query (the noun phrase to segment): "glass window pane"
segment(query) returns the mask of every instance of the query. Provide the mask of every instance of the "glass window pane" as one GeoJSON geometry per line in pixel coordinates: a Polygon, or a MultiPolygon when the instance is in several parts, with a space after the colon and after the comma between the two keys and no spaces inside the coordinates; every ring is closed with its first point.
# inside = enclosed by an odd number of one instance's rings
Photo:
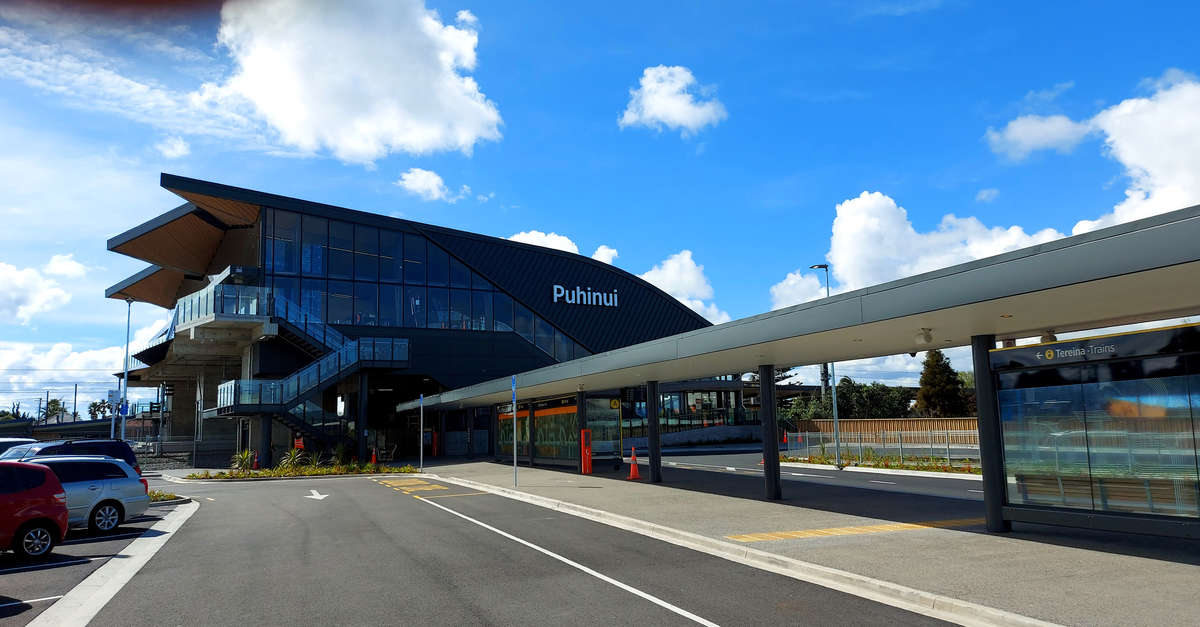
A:
{"type": "Polygon", "coordinates": [[[301,301],[302,311],[310,316],[314,316],[321,320],[325,320],[325,281],[317,279],[304,279],[302,283],[301,301]]]}
{"type": "Polygon", "coordinates": [[[403,326],[413,328],[424,328],[426,325],[426,288],[417,286],[406,286],[404,288],[404,297],[403,326]]]}
{"type": "Polygon", "coordinates": [[[450,261],[450,286],[457,288],[471,288],[471,272],[463,263],[456,259],[451,258],[450,261]]]}
{"type": "Polygon", "coordinates": [[[355,324],[363,326],[376,326],[378,317],[378,285],[374,283],[355,282],[355,324]]]}
{"type": "Polygon", "coordinates": [[[471,325],[471,296],[469,290],[450,290],[450,328],[460,330],[469,330],[471,325]]]}
{"type": "Polygon", "coordinates": [[[519,303],[513,302],[514,316],[514,330],[520,335],[528,341],[532,343],[534,341],[533,316],[531,312],[519,303]]]}
{"type": "Polygon", "coordinates": [[[328,265],[328,275],[332,278],[353,278],[353,225],[340,222],[331,222],[329,226],[328,265]]]}
{"type": "Polygon", "coordinates": [[[263,267],[269,272],[273,272],[274,268],[273,259],[273,238],[274,210],[269,208],[262,209],[261,233],[262,237],[262,254],[263,267]]]}
{"type": "Polygon", "coordinates": [[[493,295],[493,313],[495,325],[494,330],[504,332],[514,330],[513,311],[513,301],[506,293],[496,292],[493,295]]]}
{"type": "Polygon", "coordinates": [[[480,290],[491,290],[492,288],[491,284],[481,276],[474,272],[471,272],[471,284],[473,289],[480,290]]]}
{"type": "Polygon", "coordinates": [[[428,276],[427,281],[430,286],[448,286],[449,264],[449,256],[445,251],[431,244],[428,250],[428,276]]]}
{"type": "Polygon", "coordinates": [[[400,326],[402,322],[401,315],[403,308],[402,288],[400,286],[384,284],[380,286],[379,319],[379,326],[400,326]]]}
{"type": "Polygon", "coordinates": [[[302,271],[305,275],[323,277],[325,273],[326,259],[327,232],[328,226],[327,219],[304,215],[302,219],[302,251],[301,255],[302,271]]]}
{"type": "Polygon", "coordinates": [[[281,273],[299,273],[299,263],[300,216],[294,213],[276,210],[275,214],[274,237],[274,271],[281,273]]]}
{"type": "Polygon", "coordinates": [[[380,279],[384,281],[392,281],[399,282],[403,280],[403,238],[401,233],[386,231],[380,231],[380,279]]]}
{"type": "Polygon", "coordinates": [[[429,302],[428,309],[427,328],[435,328],[444,329],[449,328],[449,293],[447,289],[440,289],[430,288],[428,291],[428,298],[429,302]]]}
{"type": "Polygon", "coordinates": [[[557,361],[569,361],[571,358],[571,340],[560,331],[556,329],[554,331],[554,356],[557,361]]]}
{"type": "Polygon", "coordinates": [[[378,230],[372,227],[355,225],[355,278],[364,281],[377,281],[379,276],[379,260],[378,253],[379,247],[378,230]]]}
{"type": "Polygon", "coordinates": [[[353,324],[353,284],[345,281],[328,281],[328,289],[327,322],[333,324],[353,324]]]}
{"type": "Polygon", "coordinates": [[[491,330],[492,310],[492,294],[489,292],[483,292],[477,291],[472,293],[472,317],[471,330],[484,331],[491,330]]]}
{"type": "Polygon", "coordinates": [[[299,279],[293,278],[275,277],[273,280],[273,286],[275,295],[284,299],[292,304],[298,304],[299,300],[299,279]]]}
{"type": "Polygon", "coordinates": [[[554,355],[554,341],[553,337],[554,331],[552,326],[547,322],[539,317],[535,317],[535,344],[546,353],[552,356],[554,355]]]}
{"type": "Polygon", "coordinates": [[[404,234],[404,278],[406,283],[426,284],[426,242],[424,238],[418,235],[404,234]]]}

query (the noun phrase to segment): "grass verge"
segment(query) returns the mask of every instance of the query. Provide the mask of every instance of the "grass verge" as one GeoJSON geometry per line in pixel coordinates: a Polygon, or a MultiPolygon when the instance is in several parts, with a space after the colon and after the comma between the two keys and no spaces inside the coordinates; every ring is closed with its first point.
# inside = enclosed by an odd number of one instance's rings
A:
{"type": "Polygon", "coordinates": [[[320,476],[389,473],[418,473],[418,469],[410,465],[395,467],[377,464],[368,464],[352,463],[344,464],[313,466],[311,465],[283,466],[271,469],[216,471],[218,472],[205,471],[186,475],[186,479],[244,479],[267,478],[308,477],[320,476]]]}

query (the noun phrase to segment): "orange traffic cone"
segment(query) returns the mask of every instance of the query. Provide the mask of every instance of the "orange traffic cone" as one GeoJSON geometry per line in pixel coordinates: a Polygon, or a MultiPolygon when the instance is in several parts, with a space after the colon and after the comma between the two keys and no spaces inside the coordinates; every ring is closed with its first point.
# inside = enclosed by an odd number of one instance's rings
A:
{"type": "Polygon", "coordinates": [[[636,454],[636,448],[633,447],[630,464],[630,473],[626,480],[640,480],[641,478],[639,472],[636,454]]]}
{"type": "Polygon", "coordinates": [[[785,430],[783,440],[784,445],[788,443],[787,435],[787,433],[785,430]]]}
{"type": "Polygon", "coordinates": [[[260,469],[259,460],[257,451],[255,451],[254,454],[252,469],[256,470],[260,469]]]}
{"type": "Polygon", "coordinates": [[[373,447],[372,449],[371,462],[369,462],[373,465],[377,465],[377,460],[376,451],[373,447]]]}

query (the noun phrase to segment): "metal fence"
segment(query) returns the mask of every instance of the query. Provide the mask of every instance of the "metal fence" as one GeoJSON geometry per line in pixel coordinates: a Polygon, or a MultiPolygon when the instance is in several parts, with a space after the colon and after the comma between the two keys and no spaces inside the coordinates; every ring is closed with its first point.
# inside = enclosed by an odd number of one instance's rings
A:
{"type": "Polygon", "coordinates": [[[834,434],[821,432],[787,432],[787,456],[809,459],[833,458],[838,447],[842,461],[869,461],[886,458],[910,460],[949,460],[953,462],[979,462],[978,431],[944,430],[928,430],[924,431],[898,431],[852,432],[840,434],[840,447],[835,446],[834,434]]]}

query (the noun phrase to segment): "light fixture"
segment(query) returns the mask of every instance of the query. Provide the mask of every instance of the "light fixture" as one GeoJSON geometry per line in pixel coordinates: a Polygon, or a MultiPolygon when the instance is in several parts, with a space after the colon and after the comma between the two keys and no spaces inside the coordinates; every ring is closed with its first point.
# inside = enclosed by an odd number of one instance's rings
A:
{"type": "Polygon", "coordinates": [[[1014,316],[1011,314],[1001,314],[1000,317],[1006,319],[1012,318],[1014,316]]]}
{"type": "Polygon", "coordinates": [[[1044,332],[1040,338],[1040,343],[1046,343],[1058,341],[1053,329],[1049,329],[1044,332]]]}
{"type": "Polygon", "coordinates": [[[932,341],[931,328],[921,328],[914,338],[914,342],[918,345],[929,345],[932,341]]]}

